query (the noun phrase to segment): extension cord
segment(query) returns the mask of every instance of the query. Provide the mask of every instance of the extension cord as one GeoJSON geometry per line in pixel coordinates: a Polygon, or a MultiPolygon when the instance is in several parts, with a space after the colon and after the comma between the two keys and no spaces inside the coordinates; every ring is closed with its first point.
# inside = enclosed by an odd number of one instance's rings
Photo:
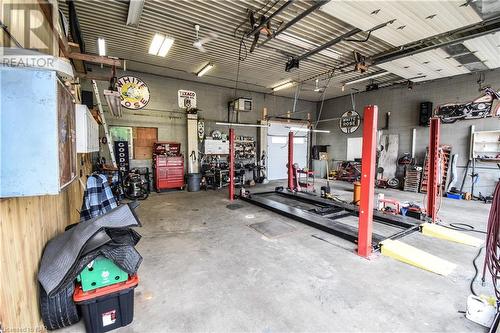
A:
{"type": "Polygon", "coordinates": [[[495,305],[495,299],[492,297],[488,297],[483,295],[479,296],[469,295],[467,299],[467,303],[466,318],[476,323],[489,328],[492,324],[494,319],[497,312],[497,309],[495,305]]]}

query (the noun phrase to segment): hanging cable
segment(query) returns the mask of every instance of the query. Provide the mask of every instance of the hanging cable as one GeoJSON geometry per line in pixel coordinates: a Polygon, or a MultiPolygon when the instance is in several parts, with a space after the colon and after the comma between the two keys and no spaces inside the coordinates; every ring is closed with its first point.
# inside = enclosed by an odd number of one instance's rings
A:
{"type": "Polygon", "coordinates": [[[483,280],[485,279],[486,269],[490,272],[492,279],[498,304],[500,301],[500,182],[498,182],[494,191],[492,205],[491,205],[488,223],[486,241],[486,248],[485,259],[483,269],[483,280]]]}
{"type": "Polygon", "coordinates": [[[320,121],[324,103],[325,98],[327,89],[329,88],[330,83],[333,76],[333,72],[332,75],[329,76],[327,83],[324,90],[323,90],[321,102],[320,109],[318,113],[318,116],[315,123],[314,128],[315,129],[316,129],[319,122],[320,121]]]}

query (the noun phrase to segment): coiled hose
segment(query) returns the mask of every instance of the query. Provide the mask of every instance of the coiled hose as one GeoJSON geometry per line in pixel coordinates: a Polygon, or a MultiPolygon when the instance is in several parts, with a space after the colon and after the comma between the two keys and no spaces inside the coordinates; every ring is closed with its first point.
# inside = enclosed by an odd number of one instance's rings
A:
{"type": "Polygon", "coordinates": [[[486,273],[486,269],[488,269],[492,277],[496,297],[498,303],[500,300],[500,182],[498,182],[493,195],[493,199],[488,222],[487,234],[485,247],[486,249],[484,266],[483,267],[483,281],[486,273]]]}

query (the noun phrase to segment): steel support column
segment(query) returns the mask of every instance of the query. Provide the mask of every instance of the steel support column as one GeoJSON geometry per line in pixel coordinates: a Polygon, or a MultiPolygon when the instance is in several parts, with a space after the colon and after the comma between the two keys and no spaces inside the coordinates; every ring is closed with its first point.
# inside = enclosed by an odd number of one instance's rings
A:
{"type": "Polygon", "coordinates": [[[439,149],[440,127],[440,119],[436,117],[430,118],[430,120],[428,161],[428,172],[427,195],[427,216],[432,219],[432,222],[435,223],[437,218],[437,196],[439,195],[440,177],[439,149]]]}
{"type": "Polygon", "coordinates": [[[358,245],[358,256],[367,257],[372,253],[372,234],[374,195],[375,178],[376,144],[377,125],[378,113],[378,107],[374,105],[369,105],[364,107],[363,122],[362,164],[361,177],[361,194],[359,210],[358,245]]]}
{"type": "Polygon", "coordinates": [[[229,200],[234,200],[235,184],[234,186],[235,178],[235,165],[234,167],[235,159],[235,133],[233,128],[230,128],[229,131],[229,200]]]}
{"type": "Polygon", "coordinates": [[[287,166],[288,170],[288,187],[290,190],[294,190],[295,188],[293,180],[293,154],[294,136],[293,132],[289,132],[288,145],[288,162],[287,166]]]}

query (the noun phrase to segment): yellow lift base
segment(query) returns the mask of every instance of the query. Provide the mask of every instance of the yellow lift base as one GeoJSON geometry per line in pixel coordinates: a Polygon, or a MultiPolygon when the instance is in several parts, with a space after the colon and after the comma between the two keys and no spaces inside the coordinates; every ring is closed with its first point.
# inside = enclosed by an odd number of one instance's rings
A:
{"type": "Polygon", "coordinates": [[[417,267],[440,275],[447,276],[455,269],[456,265],[433,255],[397,240],[386,239],[380,243],[381,245],[381,254],[417,267]]]}
{"type": "Polygon", "coordinates": [[[421,226],[421,230],[422,234],[428,236],[442,239],[471,246],[478,247],[483,244],[483,240],[476,238],[455,230],[434,224],[428,223],[423,223],[421,226]]]}

